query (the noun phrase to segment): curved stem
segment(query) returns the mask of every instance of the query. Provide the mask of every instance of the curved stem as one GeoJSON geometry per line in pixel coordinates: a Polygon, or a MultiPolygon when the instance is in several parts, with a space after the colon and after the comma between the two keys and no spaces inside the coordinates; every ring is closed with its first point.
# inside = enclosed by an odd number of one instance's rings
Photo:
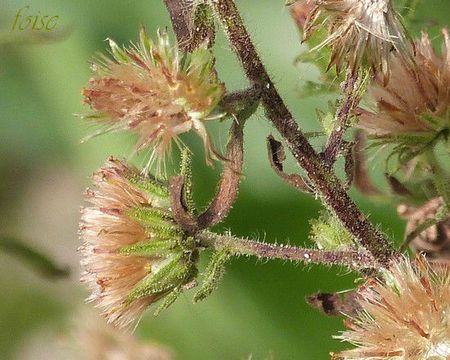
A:
{"type": "Polygon", "coordinates": [[[345,251],[332,251],[302,248],[288,245],[266,243],[253,240],[235,237],[231,235],[220,235],[207,231],[197,233],[196,237],[204,247],[213,248],[217,251],[225,249],[234,255],[254,256],[258,258],[288,260],[308,264],[312,263],[317,264],[345,266],[350,269],[358,271],[370,268],[378,268],[379,264],[368,254],[351,250],[345,251]]]}
{"type": "Polygon", "coordinates": [[[68,267],[61,267],[45,254],[31,247],[24,242],[14,237],[1,235],[0,238],[0,251],[1,251],[16,257],[29,265],[40,274],[48,278],[61,278],[70,276],[70,271],[68,267]]]}
{"type": "Polygon", "coordinates": [[[228,160],[224,164],[224,168],[216,195],[205,211],[198,218],[199,227],[202,229],[212,226],[222,221],[228,214],[231,209],[233,204],[236,199],[238,193],[242,167],[243,163],[243,130],[245,119],[239,122],[234,121],[230,130],[230,139],[227,146],[226,156],[228,160]]]}

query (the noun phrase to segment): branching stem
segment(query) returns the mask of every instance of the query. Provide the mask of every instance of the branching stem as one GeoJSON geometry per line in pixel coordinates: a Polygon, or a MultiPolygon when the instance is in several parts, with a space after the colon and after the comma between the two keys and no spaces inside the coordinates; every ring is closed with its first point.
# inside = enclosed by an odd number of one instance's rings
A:
{"type": "Polygon", "coordinates": [[[307,175],[324,202],[336,215],[343,224],[366,249],[384,266],[388,264],[396,252],[387,240],[366,218],[352,201],[333,172],[323,163],[321,156],[317,154],[304,135],[299,129],[297,123],[283,102],[260,59],[247,31],[233,0],[213,0],[211,3],[224,28],[232,47],[237,55],[249,80],[256,85],[262,86],[261,102],[269,119],[284,138],[298,164],[306,171],[307,175]]]}

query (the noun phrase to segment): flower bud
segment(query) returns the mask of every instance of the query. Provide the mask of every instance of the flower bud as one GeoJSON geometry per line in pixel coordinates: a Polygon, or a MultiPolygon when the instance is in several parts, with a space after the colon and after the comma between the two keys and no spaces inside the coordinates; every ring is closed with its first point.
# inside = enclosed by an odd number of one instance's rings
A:
{"type": "Polygon", "coordinates": [[[83,90],[84,100],[95,112],[86,118],[99,124],[101,128],[94,136],[102,133],[120,131],[127,131],[138,134],[137,151],[150,147],[151,151],[148,167],[155,161],[159,173],[173,142],[181,146],[180,134],[193,130],[203,139],[208,163],[214,156],[214,151],[203,121],[209,119],[224,94],[224,85],[218,82],[213,69],[214,58],[209,50],[204,47],[197,48],[190,54],[181,54],[176,47],[170,45],[167,32],[158,33],[157,41],[153,42],[142,28],[139,43],[122,49],[113,41],[109,39],[112,59],[102,54],[93,66],[94,77],[90,79],[88,86],[83,90]]]}
{"type": "Polygon", "coordinates": [[[327,211],[322,211],[319,218],[310,220],[311,229],[310,234],[310,239],[316,244],[319,249],[332,250],[348,250],[355,246],[355,244],[351,234],[342,225],[336,217],[327,211]]]}
{"type": "Polygon", "coordinates": [[[191,238],[186,236],[173,219],[171,213],[168,187],[150,177],[141,176],[138,170],[110,157],[103,167],[98,170],[93,177],[96,190],[87,190],[87,201],[93,205],[83,209],[80,224],[80,236],[83,244],[80,248],[82,256],[81,264],[84,271],[81,280],[87,283],[92,292],[88,300],[94,302],[103,312],[108,321],[120,327],[126,327],[134,323],[149,305],[169,295],[172,303],[185,285],[190,282],[197,274],[196,264],[198,256],[195,241],[191,238]]]}

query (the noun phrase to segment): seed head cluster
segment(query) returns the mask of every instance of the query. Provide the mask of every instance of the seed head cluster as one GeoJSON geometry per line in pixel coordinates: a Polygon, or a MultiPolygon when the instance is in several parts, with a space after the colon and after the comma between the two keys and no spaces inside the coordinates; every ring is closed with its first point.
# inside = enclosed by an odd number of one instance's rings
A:
{"type": "Polygon", "coordinates": [[[446,266],[432,265],[422,256],[418,256],[415,261],[404,258],[396,262],[385,274],[384,279],[371,281],[359,291],[360,298],[359,303],[362,310],[356,318],[351,318],[346,325],[350,328],[337,338],[351,343],[357,347],[334,355],[334,359],[357,360],[367,359],[374,360],[390,359],[395,360],[445,360],[450,358],[450,268],[446,266]]]}
{"type": "Polygon", "coordinates": [[[324,19],[328,25],[328,37],[318,45],[313,50],[328,46],[332,47],[332,52],[329,67],[335,66],[338,72],[346,65],[355,74],[364,63],[373,68],[374,72],[383,74],[383,78],[386,83],[392,71],[390,61],[392,52],[396,53],[409,62],[412,48],[403,27],[390,0],[300,0],[305,3],[305,8],[311,8],[304,22],[304,36],[306,40],[312,35],[317,27],[323,26],[321,20],[324,19]]]}

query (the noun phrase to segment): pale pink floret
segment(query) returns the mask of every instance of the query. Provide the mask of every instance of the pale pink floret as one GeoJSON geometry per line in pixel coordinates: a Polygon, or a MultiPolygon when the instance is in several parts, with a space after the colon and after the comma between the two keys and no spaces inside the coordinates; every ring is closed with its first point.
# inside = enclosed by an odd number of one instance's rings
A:
{"type": "Polygon", "coordinates": [[[136,175],[138,172],[127,167],[120,161],[110,158],[107,163],[94,174],[93,179],[98,191],[92,191],[88,190],[87,195],[87,200],[95,206],[100,208],[117,209],[124,209],[151,204],[151,200],[147,194],[131,184],[128,179],[136,175]]]}
{"type": "Polygon", "coordinates": [[[146,239],[147,234],[144,228],[137,222],[131,219],[120,211],[101,208],[90,207],[82,209],[80,229],[83,240],[86,245],[94,247],[96,253],[101,253],[107,251],[115,251],[125,245],[129,245],[146,239]]]}
{"type": "Polygon", "coordinates": [[[152,262],[149,258],[122,254],[118,251],[125,246],[149,239],[146,229],[139,223],[127,216],[126,210],[151,204],[146,194],[129,183],[125,175],[137,174],[136,170],[128,168],[122,163],[113,159],[109,159],[106,165],[94,175],[94,182],[98,189],[94,192],[88,192],[88,200],[95,206],[82,209],[82,214],[80,224],[80,234],[83,244],[80,248],[83,258],[80,263],[84,271],[81,280],[89,285],[91,294],[88,300],[94,302],[103,312],[108,321],[122,327],[130,326],[154,299],[150,296],[140,298],[129,301],[128,296],[137,284],[150,273],[152,262]]]}
{"type": "Polygon", "coordinates": [[[380,360],[384,359],[407,360],[421,360],[426,359],[445,360],[450,358],[450,270],[447,266],[430,265],[424,257],[420,256],[413,262],[406,258],[397,261],[385,275],[384,280],[379,280],[369,283],[359,291],[360,297],[360,304],[363,310],[356,319],[351,319],[349,326],[350,330],[343,333],[339,338],[355,345],[355,349],[342,352],[334,355],[335,359],[357,360],[362,359],[380,360]]]}

